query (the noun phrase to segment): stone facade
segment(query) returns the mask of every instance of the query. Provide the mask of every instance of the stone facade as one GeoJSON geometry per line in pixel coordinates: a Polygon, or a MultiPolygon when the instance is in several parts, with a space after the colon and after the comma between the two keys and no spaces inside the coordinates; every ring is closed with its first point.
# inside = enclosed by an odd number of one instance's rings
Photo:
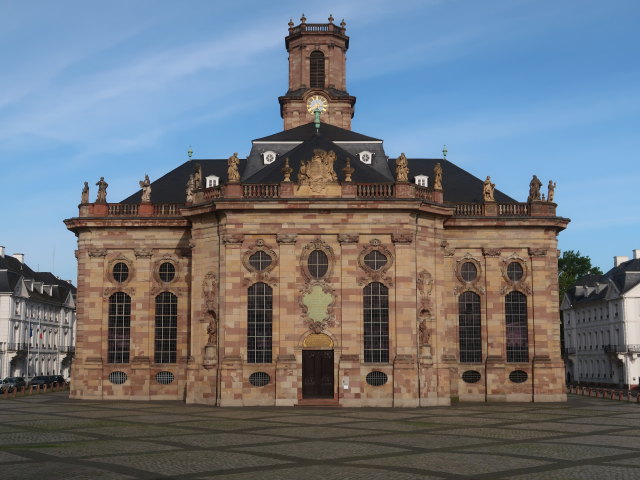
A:
{"type": "MultiPolygon", "coordinates": [[[[483,182],[443,159],[417,160],[402,156],[402,182],[394,179],[395,164],[384,153],[382,141],[347,130],[348,124],[333,121],[331,101],[320,129],[312,124],[292,127],[285,114],[285,131],[254,142],[249,158],[189,162],[151,185],[151,202],[143,201],[140,192],[117,204],[82,202],[79,216],[65,221],[77,236],[79,279],[77,349],[71,397],[90,399],[171,399],[220,406],[322,404],[327,405],[405,407],[448,405],[453,401],[565,401],[557,305],[557,235],[569,221],[556,215],[556,204],[533,197],[521,204],[496,190],[490,201],[482,201],[483,182]],[[164,310],[158,299],[173,297],[174,341],[171,360],[159,360],[158,351],[172,342],[163,340],[164,310]],[[212,174],[221,184],[205,189],[199,180],[212,174]],[[182,192],[188,182],[186,201],[176,205],[174,192],[182,192]],[[515,291],[520,302],[517,311],[506,301],[515,291]],[[467,329],[467,295],[475,323],[467,329]],[[162,274],[167,268],[174,273],[168,281],[162,274]],[[264,149],[275,154],[267,163],[264,149]]],[[[291,24],[286,46],[290,51],[290,85],[306,88],[299,64],[307,61],[304,54],[336,33],[344,44],[337,63],[324,73],[343,90],[345,26],[336,27],[331,20],[321,38],[291,24]]],[[[289,97],[280,103],[303,117],[308,106],[289,97]]]]}

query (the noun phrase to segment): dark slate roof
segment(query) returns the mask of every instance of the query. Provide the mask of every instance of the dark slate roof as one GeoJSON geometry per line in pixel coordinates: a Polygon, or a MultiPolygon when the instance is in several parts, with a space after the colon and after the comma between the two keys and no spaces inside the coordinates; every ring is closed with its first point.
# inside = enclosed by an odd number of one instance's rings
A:
{"type": "MultiPolygon", "coordinates": [[[[200,164],[202,168],[202,179],[204,184],[205,178],[210,175],[215,175],[219,177],[221,184],[227,182],[227,159],[203,159],[199,160],[191,160],[184,163],[151,183],[151,200],[153,204],[170,203],[184,203],[186,198],[186,185],[190,176],[194,171],[196,165],[200,164]]],[[[139,190],[119,203],[134,204],[140,203],[142,193],[140,189],[139,190]]],[[[245,159],[240,159],[240,164],[239,168],[242,173],[246,163],[245,159]]]]}
{"type": "Polygon", "coordinates": [[[30,297],[46,302],[60,303],[64,303],[69,293],[76,295],[76,287],[70,283],[58,278],[50,272],[34,272],[28,265],[9,255],[5,255],[4,257],[0,257],[0,292],[7,293],[12,293],[15,289],[21,277],[27,280],[44,283],[46,285],[53,285],[53,291],[51,296],[45,293],[41,294],[36,291],[30,292],[30,297]]]}
{"type": "MultiPolygon", "coordinates": [[[[429,178],[428,186],[432,188],[434,175],[434,168],[437,163],[440,163],[442,168],[442,179],[444,199],[445,202],[483,202],[483,182],[485,181],[478,178],[450,162],[442,159],[417,159],[408,159],[409,173],[409,180],[414,183],[416,175],[427,175],[429,178]]],[[[494,195],[496,202],[508,203],[517,202],[517,201],[496,189],[494,195]]],[[[389,159],[390,171],[395,172],[395,167],[396,159],[389,159]]]]}
{"type": "Polygon", "coordinates": [[[618,266],[611,269],[603,275],[591,274],[580,277],[567,291],[567,296],[571,304],[575,305],[583,303],[594,302],[624,294],[631,289],[640,284],[640,259],[633,259],[622,263],[618,266]]]}
{"type": "MultiPolygon", "coordinates": [[[[279,98],[299,99],[303,99],[304,95],[309,91],[308,88],[303,87],[298,89],[292,90],[288,90],[285,95],[279,98]]],[[[325,92],[331,99],[350,97],[348,92],[331,87],[329,87],[324,89],[325,92]]]]}
{"type": "Polygon", "coordinates": [[[266,166],[248,178],[244,179],[243,183],[280,183],[283,179],[282,169],[286,158],[289,158],[289,165],[292,170],[291,181],[298,182],[297,176],[302,162],[312,159],[314,149],[335,152],[337,159],[333,166],[339,181],[344,181],[344,174],[342,170],[346,164],[346,158],[350,159],[351,167],[355,169],[352,178],[352,182],[373,183],[393,183],[393,178],[381,172],[369,165],[364,164],[339,146],[328,140],[323,134],[313,134],[311,137],[284,155],[278,157],[276,161],[266,166]]]}
{"type": "MultiPolygon", "coordinates": [[[[314,123],[309,123],[271,135],[253,140],[255,142],[271,142],[294,141],[304,141],[316,134],[316,128],[314,123]]],[[[319,133],[327,139],[331,141],[356,141],[369,142],[374,141],[379,142],[382,140],[371,137],[326,123],[320,123],[319,133]]]]}

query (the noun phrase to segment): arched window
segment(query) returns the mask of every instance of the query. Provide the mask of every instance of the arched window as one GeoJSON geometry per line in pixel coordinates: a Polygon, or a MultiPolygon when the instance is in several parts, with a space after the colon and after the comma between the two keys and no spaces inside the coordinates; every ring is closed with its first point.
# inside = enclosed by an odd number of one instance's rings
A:
{"type": "Polygon", "coordinates": [[[459,340],[460,362],[469,362],[478,363],[482,361],[481,334],[480,296],[472,291],[465,291],[459,297],[459,340]]]}
{"type": "Polygon", "coordinates": [[[364,320],[364,362],[388,362],[389,358],[389,319],[388,296],[388,288],[380,282],[374,282],[365,286],[363,292],[364,320]]]}
{"type": "Polygon", "coordinates": [[[271,363],[272,359],[272,300],[273,296],[271,287],[264,283],[257,283],[249,287],[248,292],[248,329],[247,334],[248,350],[248,363],[271,363]]]}
{"type": "Polygon", "coordinates": [[[108,332],[108,363],[129,363],[130,351],[130,331],[131,309],[131,298],[125,293],[121,292],[117,292],[109,297],[108,332]]]}
{"type": "Polygon", "coordinates": [[[324,54],[320,51],[315,50],[310,55],[310,88],[324,88],[325,73],[324,54]]]}
{"type": "Polygon", "coordinates": [[[505,310],[507,362],[528,362],[528,329],[527,300],[526,296],[520,292],[513,291],[506,295],[505,302],[505,310]]]}
{"type": "Polygon", "coordinates": [[[177,339],[177,297],[173,294],[169,292],[161,292],[156,298],[155,321],[155,363],[176,363],[177,339]]]}

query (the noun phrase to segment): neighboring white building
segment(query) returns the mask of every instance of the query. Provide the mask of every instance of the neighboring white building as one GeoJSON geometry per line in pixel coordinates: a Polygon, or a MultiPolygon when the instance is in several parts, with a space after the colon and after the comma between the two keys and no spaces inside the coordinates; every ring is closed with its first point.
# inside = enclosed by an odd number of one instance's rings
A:
{"type": "Polygon", "coordinates": [[[23,254],[5,255],[4,247],[0,246],[0,378],[11,376],[31,377],[35,375],[51,375],[58,374],[69,377],[70,367],[75,351],[75,323],[76,319],[75,304],[76,288],[70,282],[61,280],[48,272],[35,272],[25,265],[23,254]]]}
{"type": "Polygon", "coordinates": [[[562,304],[567,381],[571,383],[597,384],[632,388],[640,384],[640,250],[633,250],[633,259],[620,256],[614,257],[614,267],[603,275],[588,275],[581,278],[568,290],[563,299],[562,304]]]}

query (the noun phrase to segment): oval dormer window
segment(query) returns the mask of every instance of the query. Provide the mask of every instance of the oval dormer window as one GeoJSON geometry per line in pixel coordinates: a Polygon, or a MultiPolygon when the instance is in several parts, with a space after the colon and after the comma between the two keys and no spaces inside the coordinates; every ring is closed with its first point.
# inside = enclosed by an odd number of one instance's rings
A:
{"type": "Polygon", "coordinates": [[[267,151],[262,154],[264,164],[267,165],[273,163],[276,159],[277,154],[275,152],[271,151],[267,151]]]}

